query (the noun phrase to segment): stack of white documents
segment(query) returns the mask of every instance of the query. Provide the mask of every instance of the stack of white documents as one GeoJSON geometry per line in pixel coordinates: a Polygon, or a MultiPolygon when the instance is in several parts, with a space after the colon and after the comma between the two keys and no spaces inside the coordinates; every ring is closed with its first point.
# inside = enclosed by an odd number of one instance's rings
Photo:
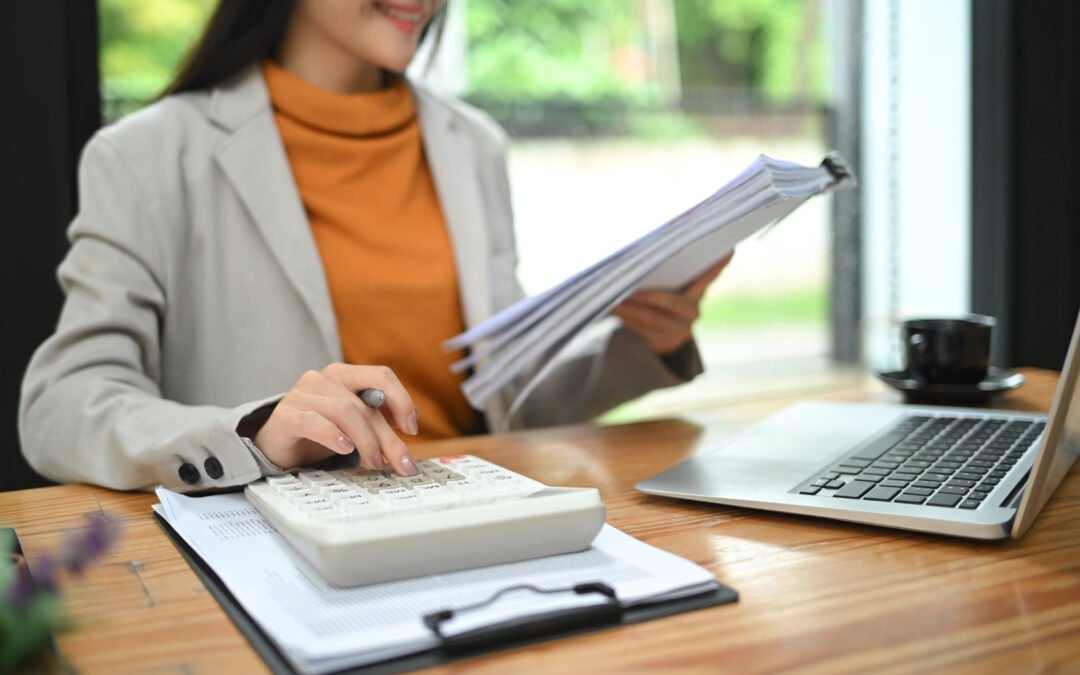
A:
{"type": "Polygon", "coordinates": [[[839,155],[831,154],[819,166],[813,167],[761,156],[711,196],[642,237],[541,294],[519,302],[445,343],[448,351],[467,349],[468,356],[454,364],[455,373],[473,369],[473,374],[463,382],[463,393],[475,407],[483,409],[494,395],[511,380],[521,377],[524,385],[510,411],[515,410],[554,363],[554,357],[584,330],[608,314],[637,288],[670,290],[681,288],[733,250],[738,242],[787,216],[809,198],[833,188],[855,184],[839,155]]]}

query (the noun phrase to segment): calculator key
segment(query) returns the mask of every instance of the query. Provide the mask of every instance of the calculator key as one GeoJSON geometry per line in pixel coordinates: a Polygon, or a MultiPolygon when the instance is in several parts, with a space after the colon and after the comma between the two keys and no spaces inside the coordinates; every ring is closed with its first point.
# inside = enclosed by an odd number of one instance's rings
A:
{"type": "Polygon", "coordinates": [[[322,497],[313,497],[295,502],[293,503],[301,509],[301,510],[310,512],[313,511],[330,510],[334,508],[329,499],[322,497]]]}
{"type": "Polygon", "coordinates": [[[340,485],[332,485],[318,488],[318,493],[323,496],[330,496],[346,494],[350,494],[355,492],[354,488],[342,484],[340,485]]]}
{"type": "Polygon", "coordinates": [[[371,504],[375,503],[371,497],[365,494],[358,492],[350,492],[341,494],[329,495],[332,502],[345,506],[371,504]]]}
{"type": "Polygon", "coordinates": [[[491,467],[492,465],[475,458],[465,457],[466,458],[451,461],[449,464],[455,471],[468,471],[481,468],[491,467]]]}
{"type": "Polygon", "coordinates": [[[386,505],[391,511],[399,513],[404,512],[417,511],[425,507],[422,501],[416,494],[410,494],[406,496],[402,496],[387,500],[386,505]]]}
{"type": "Polygon", "coordinates": [[[267,483],[272,486],[300,485],[304,484],[301,481],[291,474],[285,474],[280,476],[271,476],[266,478],[267,483]]]}
{"type": "Polygon", "coordinates": [[[355,473],[350,476],[350,480],[358,485],[363,485],[367,483],[383,481],[385,478],[381,473],[373,472],[362,472],[360,473],[355,473]]]}
{"type": "Polygon", "coordinates": [[[505,488],[515,485],[520,482],[520,479],[515,475],[505,472],[486,474],[484,480],[489,484],[495,487],[505,488]]]}
{"type": "Polygon", "coordinates": [[[446,483],[447,487],[457,492],[459,491],[464,492],[471,492],[481,490],[481,484],[473,480],[462,478],[464,479],[446,483]]]}
{"type": "Polygon", "coordinates": [[[369,491],[375,493],[383,493],[396,490],[408,491],[409,490],[396,481],[382,480],[383,481],[365,483],[363,487],[369,491]]]}
{"type": "Polygon", "coordinates": [[[426,501],[436,500],[448,497],[454,493],[438,483],[433,483],[416,486],[412,491],[426,501]]]}
{"type": "Polygon", "coordinates": [[[301,481],[311,484],[319,484],[337,481],[336,477],[332,476],[327,471],[315,470],[313,471],[308,471],[300,472],[299,477],[301,481]]]}

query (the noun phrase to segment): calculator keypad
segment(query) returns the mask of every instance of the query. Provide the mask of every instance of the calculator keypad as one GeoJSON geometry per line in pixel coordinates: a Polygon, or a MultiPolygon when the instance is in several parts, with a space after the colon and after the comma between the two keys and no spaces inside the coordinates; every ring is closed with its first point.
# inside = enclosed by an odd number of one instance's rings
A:
{"type": "Polygon", "coordinates": [[[388,470],[376,471],[361,468],[335,471],[309,470],[267,478],[266,482],[293,508],[318,521],[345,521],[387,517],[402,514],[472,505],[522,497],[543,489],[542,484],[469,454],[417,461],[418,476],[399,476],[388,470]]]}

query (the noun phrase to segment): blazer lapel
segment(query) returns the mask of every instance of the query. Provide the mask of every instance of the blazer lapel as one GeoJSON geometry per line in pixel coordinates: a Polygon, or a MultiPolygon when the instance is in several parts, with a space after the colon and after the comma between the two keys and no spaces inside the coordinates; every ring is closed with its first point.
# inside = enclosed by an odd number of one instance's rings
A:
{"type": "Polygon", "coordinates": [[[474,146],[466,134],[456,126],[454,118],[445,106],[425,92],[414,88],[426,157],[443,210],[453,249],[460,289],[462,308],[466,327],[474,326],[490,316],[492,311],[489,269],[490,256],[480,172],[474,146]]]}
{"type": "MultiPolygon", "coordinates": [[[[480,163],[474,143],[464,131],[456,126],[452,113],[439,101],[425,91],[414,88],[427,160],[442,205],[454,252],[465,324],[468,329],[480,323],[493,314],[490,268],[491,256],[480,163]]],[[[498,432],[508,430],[510,422],[506,413],[508,405],[504,391],[489,401],[484,411],[490,427],[498,432]]],[[[478,373],[487,367],[487,359],[482,359],[474,366],[478,373]]]]}
{"type": "Polygon", "coordinates": [[[342,357],[335,316],[321,260],[275,124],[269,99],[261,74],[256,66],[232,84],[215,90],[210,103],[210,118],[232,133],[216,150],[217,162],[249,212],[284,272],[307,306],[320,331],[332,360],[340,361],[342,357]]]}

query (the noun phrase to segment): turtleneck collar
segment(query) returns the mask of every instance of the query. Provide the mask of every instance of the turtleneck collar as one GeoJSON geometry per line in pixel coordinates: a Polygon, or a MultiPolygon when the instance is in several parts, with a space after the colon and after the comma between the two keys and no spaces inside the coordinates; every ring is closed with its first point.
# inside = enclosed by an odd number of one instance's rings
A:
{"type": "Polygon", "coordinates": [[[404,128],[416,118],[416,107],[410,90],[403,77],[396,77],[388,88],[377,91],[352,94],[342,94],[315,87],[268,59],[261,64],[267,88],[275,113],[288,117],[300,124],[330,134],[356,137],[385,135],[404,128]]]}

